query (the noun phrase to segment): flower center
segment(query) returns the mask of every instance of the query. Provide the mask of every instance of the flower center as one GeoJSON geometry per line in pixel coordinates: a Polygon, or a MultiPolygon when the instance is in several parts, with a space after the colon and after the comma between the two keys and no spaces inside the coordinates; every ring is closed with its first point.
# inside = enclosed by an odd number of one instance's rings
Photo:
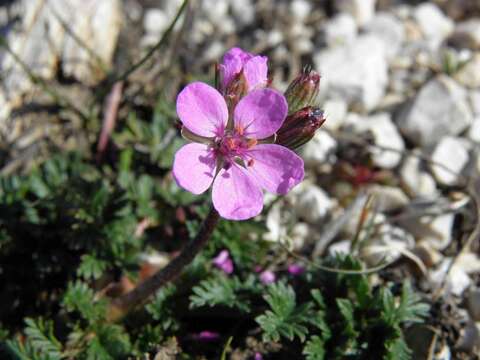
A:
{"type": "Polygon", "coordinates": [[[230,131],[227,130],[223,136],[215,140],[217,151],[222,157],[228,161],[232,161],[240,159],[245,160],[245,152],[253,147],[257,144],[257,140],[253,138],[248,138],[243,135],[243,129],[235,128],[234,130],[230,131]]]}

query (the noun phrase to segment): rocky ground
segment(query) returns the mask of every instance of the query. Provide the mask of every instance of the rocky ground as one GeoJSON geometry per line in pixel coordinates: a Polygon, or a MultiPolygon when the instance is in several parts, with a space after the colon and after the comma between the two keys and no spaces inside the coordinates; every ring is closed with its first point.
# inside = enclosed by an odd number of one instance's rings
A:
{"type": "MultiPolygon", "coordinates": [[[[142,109],[161,89],[173,95],[181,83],[201,74],[212,74],[212,66],[229,47],[236,46],[269,56],[274,85],[281,89],[307,64],[322,74],[319,104],[325,111],[327,121],[311,142],[302,149],[308,172],[305,182],[290,195],[274,203],[265,215],[269,232],[265,237],[272,241],[290,240],[294,250],[311,252],[314,259],[331,252],[355,252],[373,267],[386,262],[391,282],[410,275],[432,305],[437,307],[438,317],[430,321],[431,328],[418,335],[418,351],[436,343],[434,359],[451,359],[451,352],[461,350],[468,359],[480,348],[480,274],[478,214],[480,203],[480,4],[477,0],[414,1],[362,0],[323,1],[239,0],[193,1],[184,21],[174,31],[175,41],[132,77],[125,88],[120,117],[131,109],[142,109]],[[363,218],[364,228],[358,226],[360,214],[363,218]],[[170,81],[158,79],[164,73],[170,81]]],[[[91,117],[102,113],[103,103],[98,100],[104,85],[158,42],[174,17],[181,1],[140,0],[38,1],[8,1],[0,10],[0,33],[6,37],[10,51],[0,51],[2,85],[0,89],[0,135],[3,172],[19,171],[54,146],[66,149],[84,146],[81,129],[91,117]],[[53,95],[43,89],[44,84],[55,91],[53,95]]]]}

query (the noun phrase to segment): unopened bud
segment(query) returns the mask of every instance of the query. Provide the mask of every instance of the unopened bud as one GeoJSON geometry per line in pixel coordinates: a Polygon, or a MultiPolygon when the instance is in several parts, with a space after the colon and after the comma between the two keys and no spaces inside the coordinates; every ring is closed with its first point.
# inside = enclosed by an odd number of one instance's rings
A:
{"type": "Polygon", "coordinates": [[[293,149],[297,148],[312,139],[316,131],[325,121],[324,112],[320,109],[309,106],[299,110],[287,117],[282,126],[277,133],[276,142],[280,145],[293,149]]]}
{"type": "Polygon", "coordinates": [[[308,106],[315,106],[315,101],[319,91],[320,75],[316,72],[306,68],[302,73],[293,80],[286,90],[285,95],[289,109],[289,115],[308,106]]]}

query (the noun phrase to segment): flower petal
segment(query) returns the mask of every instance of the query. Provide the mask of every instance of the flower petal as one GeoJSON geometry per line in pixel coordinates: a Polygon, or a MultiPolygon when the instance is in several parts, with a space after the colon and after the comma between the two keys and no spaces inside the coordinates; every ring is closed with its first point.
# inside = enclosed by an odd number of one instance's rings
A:
{"type": "Polygon", "coordinates": [[[270,192],[278,194],[285,194],[289,191],[296,185],[302,181],[304,177],[304,162],[297,154],[285,147],[275,144],[259,144],[248,151],[247,155],[252,157],[253,161],[249,163],[247,170],[252,173],[259,184],[265,189],[270,192]]]}
{"type": "Polygon", "coordinates": [[[267,75],[268,73],[268,68],[267,64],[268,58],[264,56],[255,56],[249,60],[245,63],[243,69],[243,73],[247,82],[248,87],[248,91],[265,87],[267,83],[268,79],[267,75]]]}
{"type": "Polygon", "coordinates": [[[222,88],[226,89],[231,81],[232,81],[237,74],[241,72],[244,65],[247,61],[253,57],[253,55],[239,48],[235,47],[225,53],[222,63],[220,67],[222,74],[222,88]]]}
{"type": "Polygon", "coordinates": [[[213,150],[209,149],[206,144],[191,143],[183,146],[176,152],[173,165],[173,175],[178,185],[186,190],[196,194],[200,194],[206,191],[212,183],[214,178],[216,167],[216,158],[213,150]]]}
{"type": "Polygon", "coordinates": [[[288,110],[288,106],[284,96],[275,90],[269,89],[262,89],[258,90],[254,90],[241,99],[235,108],[234,113],[234,118],[235,128],[239,127],[243,129],[243,134],[248,137],[253,137],[257,139],[263,139],[272,135],[280,128],[286,117],[288,110]]]}
{"type": "Polygon", "coordinates": [[[224,168],[220,171],[215,179],[212,190],[212,196],[213,204],[215,208],[223,218],[234,220],[243,220],[251,218],[259,214],[263,207],[263,194],[260,187],[252,176],[242,167],[233,163],[228,170],[224,168]]]}
{"type": "Polygon", "coordinates": [[[185,126],[192,132],[198,135],[207,137],[220,136],[222,135],[228,120],[228,110],[225,101],[220,93],[212,87],[202,82],[194,82],[185,87],[179,94],[177,98],[177,113],[184,126],[185,126]]]}

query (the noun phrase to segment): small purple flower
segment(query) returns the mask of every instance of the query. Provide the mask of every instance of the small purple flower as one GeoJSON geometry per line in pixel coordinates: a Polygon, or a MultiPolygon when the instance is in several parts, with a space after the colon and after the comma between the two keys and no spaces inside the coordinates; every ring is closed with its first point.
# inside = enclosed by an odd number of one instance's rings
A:
{"type": "Polygon", "coordinates": [[[263,357],[261,353],[257,352],[256,351],[254,358],[254,360],[263,360],[263,357]]]}
{"type": "Polygon", "coordinates": [[[177,113],[187,131],[194,135],[190,136],[201,143],[189,143],[178,150],[175,156],[173,167],[173,175],[178,185],[195,194],[202,194],[212,185],[212,198],[214,207],[223,218],[234,220],[243,220],[251,218],[259,214],[263,207],[263,196],[262,189],[278,194],[285,194],[304,179],[304,161],[290,149],[277,144],[268,144],[261,141],[274,135],[281,126],[287,115],[287,104],[283,95],[272,89],[253,90],[241,99],[235,107],[230,121],[226,102],[218,91],[205,83],[195,82],[185,87],[177,97],[177,113]]]}
{"type": "Polygon", "coordinates": [[[290,264],[288,267],[288,272],[292,275],[296,276],[297,275],[301,275],[303,272],[304,274],[305,269],[304,267],[298,264],[290,264]]]}
{"type": "Polygon", "coordinates": [[[232,273],[234,269],[233,262],[230,258],[228,250],[222,250],[213,260],[213,264],[227,274],[231,274],[232,273]]]}
{"type": "Polygon", "coordinates": [[[219,333],[206,330],[205,330],[193,335],[193,339],[206,342],[218,340],[220,336],[219,333]]]}
{"type": "Polygon", "coordinates": [[[262,283],[267,285],[275,282],[276,281],[276,277],[274,273],[272,271],[268,270],[264,270],[259,276],[262,283]]]}
{"type": "Polygon", "coordinates": [[[248,91],[265,87],[267,84],[268,80],[267,76],[268,70],[267,62],[268,58],[264,56],[260,56],[249,53],[235,47],[226,52],[223,58],[223,62],[220,66],[221,80],[221,87],[223,92],[225,92],[236,77],[240,75],[243,75],[246,82],[247,90],[248,91]]]}

